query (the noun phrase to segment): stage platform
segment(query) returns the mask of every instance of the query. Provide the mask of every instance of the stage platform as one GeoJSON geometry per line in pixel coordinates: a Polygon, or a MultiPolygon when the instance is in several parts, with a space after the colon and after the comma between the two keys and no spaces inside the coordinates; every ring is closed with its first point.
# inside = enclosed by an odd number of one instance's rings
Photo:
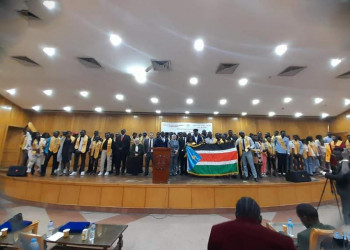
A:
{"type": "MultiPolygon", "coordinates": [[[[152,176],[105,176],[46,177],[31,176],[25,177],[9,177],[4,173],[0,173],[0,180],[3,186],[4,194],[9,197],[45,206],[54,205],[67,206],[73,209],[88,209],[105,211],[109,209],[135,212],[147,210],[147,212],[182,211],[214,212],[234,209],[236,201],[243,196],[249,196],[255,199],[262,208],[273,208],[296,205],[303,202],[314,203],[319,201],[325,182],[324,177],[314,178],[312,182],[304,183],[293,183],[285,181],[283,177],[263,177],[259,183],[252,181],[245,182],[241,180],[224,177],[216,178],[208,178],[189,176],[181,176],[171,177],[168,184],[152,184],[152,176]]],[[[323,201],[329,201],[334,198],[328,184],[323,201]]]]}

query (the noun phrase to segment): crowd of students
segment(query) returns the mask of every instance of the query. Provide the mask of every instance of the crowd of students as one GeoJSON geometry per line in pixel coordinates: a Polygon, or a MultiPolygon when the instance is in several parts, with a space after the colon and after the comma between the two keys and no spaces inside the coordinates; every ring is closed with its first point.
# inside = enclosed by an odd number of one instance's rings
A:
{"type": "Polygon", "coordinates": [[[311,135],[302,140],[298,135],[288,136],[285,131],[275,131],[272,136],[268,131],[263,137],[262,131],[248,136],[241,130],[238,136],[230,130],[226,133],[216,133],[214,138],[212,133],[204,130],[200,134],[196,128],[190,133],[183,132],[175,133],[158,132],[155,137],[152,132],[149,135],[145,132],[138,134],[134,132],[130,137],[124,128],[117,134],[107,132],[102,139],[98,131],[94,131],[94,135],[90,138],[83,129],[78,133],[67,131],[54,131],[52,136],[48,133],[41,134],[26,127],[21,147],[23,151],[23,165],[27,167],[27,172],[34,173],[34,165],[41,176],[46,176],[46,169],[51,158],[53,158],[51,175],[77,175],[94,174],[107,176],[113,173],[116,175],[128,173],[136,175],[143,172],[146,177],[149,173],[149,165],[153,158],[153,147],[171,147],[171,158],[170,175],[187,174],[186,146],[205,143],[210,144],[232,143],[232,146],[237,148],[239,155],[239,174],[242,179],[248,179],[251,174],[257,182],[259,178],[267,176],[282,176],[293,170],[306,170],[310,175],[314,175],[318,169],[329,169],[331,165],[337,164],[331,153],[337,147],[350,149],[350,135],[344,143],[340,138],[329,133],[324,137],[317,135],[315,141],[311,135]],[[85,172],[86,158],[88,158],[88,168],[85,172]],[[72,163],[73,171],[69,168],[72,163]]]}

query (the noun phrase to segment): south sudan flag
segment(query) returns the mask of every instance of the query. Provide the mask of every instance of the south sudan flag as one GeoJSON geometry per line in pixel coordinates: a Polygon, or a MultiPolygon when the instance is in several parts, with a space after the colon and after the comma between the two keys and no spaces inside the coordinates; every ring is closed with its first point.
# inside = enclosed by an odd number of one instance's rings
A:
{"type": "Polygon", "coordinates": [[[238,156],[237,151],[233,143],[224,143],[222,144],[204,144],[197,146],[189,147],[191,146],[186,146],[187,158],[187,169],[188,173],[195,175],[202,176],[219,176],[237,174],[238,172],[238,156]]]}

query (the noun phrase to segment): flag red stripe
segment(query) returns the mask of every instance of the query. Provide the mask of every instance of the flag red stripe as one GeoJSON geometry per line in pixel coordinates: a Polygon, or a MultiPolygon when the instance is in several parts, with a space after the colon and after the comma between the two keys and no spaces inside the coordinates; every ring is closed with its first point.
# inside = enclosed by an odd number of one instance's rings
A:
{"type": "Polygon", "coordinates": [[[205,161],[206,162],[213,162],[228,161],[238,159],[237,151],[233,151],[233,152],[222,153],[210,154],[200,154],[202,158],[201,161],[201,162],[205,161]]]}

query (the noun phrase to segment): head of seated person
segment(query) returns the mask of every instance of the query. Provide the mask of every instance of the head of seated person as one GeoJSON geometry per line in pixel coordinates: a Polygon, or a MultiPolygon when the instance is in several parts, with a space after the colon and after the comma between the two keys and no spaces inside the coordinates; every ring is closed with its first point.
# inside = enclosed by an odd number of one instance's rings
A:
{"type": "Polygon", "coordinates": [[[256,201],[249,197],[243,197],[237,202],[236,207],[236,214],[235,212],[236,218],[248,218],[259,224],[261,223],[262,219],[260,208],[256,201]]]}
{"type": "Polygon", "coordinates": [[[297,237],[298,243],[298,250],[309,249],[309,241],[312,228],[315,228],[327,230],[332,230],[335,228],[334,227],[327,225],[323,224],[319,221],[319,217],[318,212],[314,207],[308,204],[302,203],[304,204],[299,204],[296,209],[296,212],[299,218],[303,224],[306,228],[305,230],[299,233],[298,233],[297,237]]]}

